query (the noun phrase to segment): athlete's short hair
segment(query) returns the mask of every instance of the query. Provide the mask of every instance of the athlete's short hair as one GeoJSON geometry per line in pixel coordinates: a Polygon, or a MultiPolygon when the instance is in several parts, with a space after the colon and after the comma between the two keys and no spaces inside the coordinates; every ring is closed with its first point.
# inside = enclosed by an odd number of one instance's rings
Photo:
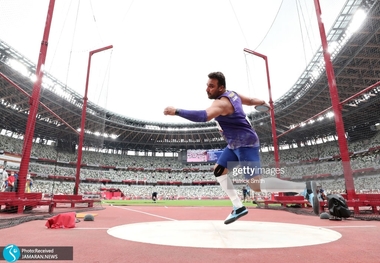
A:
{"type": "Polygon", "coordinates": [[[224,74],[221,72],[212,72],[208,74],[208,77],[211,79],[217,79],[218,81],[218,85],[220,86],[224,86],[226,89],[226,82],[224,74]]]}

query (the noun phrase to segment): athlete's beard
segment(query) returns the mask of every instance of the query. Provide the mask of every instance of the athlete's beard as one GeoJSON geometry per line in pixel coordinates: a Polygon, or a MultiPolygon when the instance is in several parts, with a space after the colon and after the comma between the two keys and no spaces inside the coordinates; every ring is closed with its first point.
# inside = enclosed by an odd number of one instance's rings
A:
{"type": "Polygon", "coordinates": [[[218,98],[220,94],[213,94],[209,93],[211,94],[208,93],[208,98],[210,99],[214,99],[218,98]]]}

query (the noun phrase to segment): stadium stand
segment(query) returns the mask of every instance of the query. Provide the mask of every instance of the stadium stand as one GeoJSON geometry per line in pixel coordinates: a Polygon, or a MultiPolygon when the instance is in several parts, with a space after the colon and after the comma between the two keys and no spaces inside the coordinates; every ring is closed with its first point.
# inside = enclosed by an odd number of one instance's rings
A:
{"type": "MultiPolygon", "coordinates": [[[[86,165],[81,170],[80,194],[95,194],[100,195],[101,189],[113,188],[120,189],[124,194],[126,199],[149,199],[152,191],[157,190],[160,199],[190,199],[213,198],[218,199],[225,198],[224,194],[217,185],[209,165],[197,166],[198,170],[185,171],[195,167],[180,163],[177,158],[138,156],[127,156],[90,152],[84,152],[84,159],[90,163],[100,164],[96,166],[86,165]],[[123,168],[115,166],[123,163],[123,168]]],[[[313,178],[321,184],[327,193],[344,193],[345,190],[341,164],[335,161],[319,161],[308,162],[318,149],[320,154],[318,159],[336,155],[338,150],[333,143],[327,143],[323,145],[311,146],[280,151],[281,158],[285,173],[281,177],[297,181],[313,178]],[[306,156],[307,159],[298,159],[306,156]]],[[[55,160],[50,158],[56,155],[56,149],[52,146],[36,144],[34,156],[39,155],[30,164],[31,175],[34,180],[33,191],[55,196],[72,194],[75,178],[74,154],[64,153],[61,159],[55,160]]],[[[352,158],[356,191],[362,193],[375,193],[380,192],[380,182],[377,177],[380,172],[380,156],[379,151],[367,152],[372,144],[367,141],[360,141],[350,144],[350,150],[360,151],[360,154],[352,158]]],[[[21,140],[0,135],[0,147],[4,148],[6,154],[19,155],[18,151],[11,153],[7,150],[21,149],[22,144],[21,140]],[[8,144],[13,146],[8,148],[8,144]]],[[[270,167],[270,153],[262,153],[264,167],[270,167]]],[[[234,181],[238,190],[244,182],[243,178],[236,177],[234,181]]],[[[372,141],[380,145],[380,133],[372,141]]],[[[12,170],[17,171],[17,167],[9,167],[8,172],[12,170]]],[[[259,193],[255,197],[265,199],[259,193]]]]}

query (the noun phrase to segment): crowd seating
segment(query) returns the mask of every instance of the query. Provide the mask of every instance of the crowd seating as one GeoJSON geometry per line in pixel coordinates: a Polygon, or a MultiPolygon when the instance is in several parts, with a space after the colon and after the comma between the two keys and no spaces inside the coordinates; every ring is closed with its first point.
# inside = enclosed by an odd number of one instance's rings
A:
{"type": "MultiPolygon", "coordinates": [[[[185,166],[178,162],[177,157],[169,157],[135,156],[97,152],[83,151],[82,163],[90,165],[99,165],[119,167],[142,167],[146,168],[169,167],[173,169],[194,168],[211,168],[209,164],[203,165],[198,164],[185,166]]],[[[321,159],[339,155],[339,148],[336,142],[327,142],[323,144],[304,146],[303,147],[280,150],[280,159],[282,163],[297,163],[301,160],[312,160],[316,158],[321,159]]],[[[53,160],[58,160],[64,163],[76,162],[77,154],[65,152],[57,152],[54,146],[49,146],[42,144],[34,143],[32,149],[31,157],[53,160]]],[[[7,136],[0,136],[0,149],[12,153],[21,154],[23,145],[23,140],[18,139],[7,136]]],[[[380,146],[380,131],[375,137],[370,140],[361,141],[347,144],[351,153],[367,150],[374,146],[380,146]]],[[[272,164],[274,160],[272,152],[262,152],[261,155],[263,164],[272,164]]]]}
{"type": "MultiPolygon", "coordinates": [[[[82,163],[86,164],[81,169],[80,176],[81,180],[79,194],[98,193],[100,188],[119,188],[127,198],[150,198],[151,193],[155,191],[159,193],[159,197],[165,199],[175,199],[184,198],[188,199],[205,198],[226,198],[216,182],[212,170],[213,164],[204,164],[184,165],[178,162],[177,157],[134,156],[96,152],[84,151],[82,163]]],[[[281,178],[298,181],[313,178],[329,193],[341,193],[345,191],[342,166],[338,158],[333,157],[339,155],[339,149],[336,142],[328,142],[323,144],[299,147],[280,151],[280,157],[282,170],[281,178]]],[[[34,180],[33,191],[49,194],[73,194],[76,169],[76,154],[56,151],[55,147],[42,144],[33,143],[31,162],[29,166],[34,180]]],[[[379,192],[380,186],[379,174],[380,166],[380,150],[369,152],[369,149],[380,145],[380,132],[373,139],[348,144],[352,156],[351,165],[354,172],[355,187],[357,192],[379,192]]],[[[0,136],[0,148],[9,153],[18,154],[22,152],[22,140],[6,136],[0,136]]],[[[261,152],[263,166],[269,169],[274,167],[273,152],[261,152]]],[[[244,178],[237,176],[233,178],[238,190],[244,182],[244,178]]],[[[17,167],[7,167],[8,170],[17,170],[17,167]]],[[[264,198],[264,194],[256,194],[258,198],[264,198]]],[[[266,174],[266,176],[276,176],[276,174],[266,174]]]]}

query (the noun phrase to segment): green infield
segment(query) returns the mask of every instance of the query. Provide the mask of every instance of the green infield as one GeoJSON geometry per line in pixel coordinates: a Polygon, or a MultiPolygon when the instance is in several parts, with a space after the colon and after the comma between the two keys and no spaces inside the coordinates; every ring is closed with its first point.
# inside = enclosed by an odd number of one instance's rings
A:
{"type": "MultiPolygon", "coordinates": [[[[224,206],[228,207],[233,205],[230,200],[159,200],[155,202],[151,200],[102,200],[102,203],[117,206],[142,206],[146,205],[151,206],[192,206],[196,207],[209,206],[216,206],[220,207],[224,206]]],[[[246,206],[252,207],[251,206],[255,207],[257,206],[251,202],[253,201],[248,201],[243,203],[246,206]]]]}

